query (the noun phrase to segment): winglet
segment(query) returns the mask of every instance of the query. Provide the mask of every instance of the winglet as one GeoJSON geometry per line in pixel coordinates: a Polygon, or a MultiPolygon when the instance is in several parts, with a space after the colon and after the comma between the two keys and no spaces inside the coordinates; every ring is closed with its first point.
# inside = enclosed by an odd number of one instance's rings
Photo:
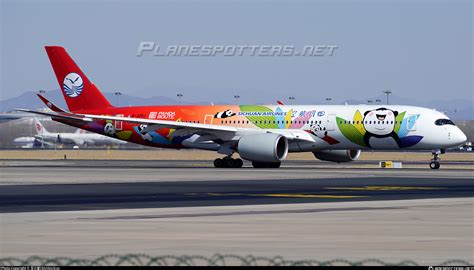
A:
{"type": "Polygon", "coordinates": [[[52,110],[52,111],[57,112],[67,113],[67,111],[57,106],[53,103],[40,94],[37,94],[37,96],[44,102],[46,106],[52,110]]]}
{"type": "Polygon", "coordinates": [[[278,105],[284,105],[284,103],[278,100],[277,101],[278,105]]]}

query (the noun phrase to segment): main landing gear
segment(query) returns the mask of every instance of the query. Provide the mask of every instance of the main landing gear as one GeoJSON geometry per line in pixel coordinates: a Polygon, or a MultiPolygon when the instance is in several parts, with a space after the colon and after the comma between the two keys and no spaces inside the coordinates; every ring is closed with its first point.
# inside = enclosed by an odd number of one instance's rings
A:
{"type": "Polygon", "coordinates": [[[252,164],[253,167],[256,168],[279,168],[281,164],[281,162],[273,162],[275,163],[269,162],[259,162],[253,161],[252,164]]]}
{"type": "Polygon", "coordinates": [[[229,156],[228,157],[222,158],[218,158],[214,160],[214,166],[217,168],[240,168],[243,166],[243,162],[242,159],[239,158],[235,159],[229,156]]]}
{"type": "Polygon", "coordinates": [[[433,158],[431,160],[430,164],[429,164],[431,169],[438,169],[440,168],[440,164],[439,162],[440,158],[439,157],[440,155],[445,153],[445,150],[443,149],[439,150],[435,150],[432,152],[433,158]]]}
{"type": "MultiPolygon", "coordinates": [[[[239,158],[235,159],[229,156],[228,156],[224,158],[218,158],[214,160],[214,166],[217,168],[241,168],[243,165],[243,160],[239,158]]],[[[281,164],[281,162],[259,162],[253,161],[251,165],[255,168],[279,168],[281,164]]]]}

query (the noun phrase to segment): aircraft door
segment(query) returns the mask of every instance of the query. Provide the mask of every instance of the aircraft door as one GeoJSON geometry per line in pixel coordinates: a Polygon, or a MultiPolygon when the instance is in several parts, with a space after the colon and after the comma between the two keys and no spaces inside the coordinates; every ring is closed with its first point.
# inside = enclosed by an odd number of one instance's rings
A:
{"type": "Polygon", "coordinates": [[[205,115],[204,118],[204,124],[212,124],[212,123],[214,116],[215,115],[205,115]]]}
{"type": "Polygon", "coordinates": [[[331,131],[335,130],[335,126],[336,120],[335,114],[327,114],[324,122],[323,123],[323,127],[327,128],[326,129],[326,130],[331,131]]]}
{"type": "MultiPolygon", "coordinates": [[[[123,129],[122,122],[123,121],[114,121],[115,130],[121,130],[123,129]]],[[[118,114],[115,116],[120,117],[124,117],[124,115],[122,114],[118,114]]]]}

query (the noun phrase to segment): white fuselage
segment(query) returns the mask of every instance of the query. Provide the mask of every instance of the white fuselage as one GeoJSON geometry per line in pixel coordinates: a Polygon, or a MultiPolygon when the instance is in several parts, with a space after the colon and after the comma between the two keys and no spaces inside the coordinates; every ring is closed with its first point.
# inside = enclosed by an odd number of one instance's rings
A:
{"type": "MultiPolygon", "coordinates": [[[[335,149],[369,149],[392,150],[406,149],[423,150],[444,149],[458,146],[466,142],[466,137],[462,131],[453,124],[446,124],[438,125],[434,122],[440,119],[450,120],[446,115],[436,110],[413,106],[391,105],[302,105],[295,106],[268,105],[264,107],[271,109],[274,113],[279,111],[282,117],[276,116],[274,120],[278,128],[274,129],[262,129],[268,132],[279,133],[288,137],[305,137],[309,139],[302,141],[295,140],[290,141],[289,150],[293,152],[335,149]],[[283,117],[288,112],[292,112],[292,119],[283,117]]],[[[255,121],[244,121],[237,122],[231,118],[225,119],[214,119],[213,124],[240,127],[239,133],[243,136],[254,131],[263,131],[255,128],[255,121]]],[[[237,117],[244,116],[249,112],[235,112],[237,117]]]]}

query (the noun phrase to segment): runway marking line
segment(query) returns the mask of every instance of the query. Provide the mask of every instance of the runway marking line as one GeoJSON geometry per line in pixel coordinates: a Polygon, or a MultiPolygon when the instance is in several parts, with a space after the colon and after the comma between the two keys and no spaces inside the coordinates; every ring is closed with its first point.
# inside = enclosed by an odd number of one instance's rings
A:
{"type": "Polygon", "coordinates": [[[327,195],[307,194],[252,194],[248,196],[254,196],[275,197],[296,198],[314,198],[335,199],[340,199],[359,198],[365,198],[370,196],[362,196],[342,195],[327,195]]]}
{"type": "Polygon", "coordinates": [[[366,198],[371,196],[365,196],[343,195],[331,195],[309,194],[254,194],[232,193],[207,193],[207,195],[212,196],[241,196],[262,197],[276,197],[297,198],[313,198],[334,199],[340,199],[361,198],[366,198]]]}
{"type": "Polygon", "coordinates": [[[337,190],[343,190],[364,191],[392,191],[392,190],[396,191],[417,190],[440,190],[444,188],[434,187],[428,187],[398,186],[366,186],[364,187],[327,187],[324,189],[337,190]]]}

